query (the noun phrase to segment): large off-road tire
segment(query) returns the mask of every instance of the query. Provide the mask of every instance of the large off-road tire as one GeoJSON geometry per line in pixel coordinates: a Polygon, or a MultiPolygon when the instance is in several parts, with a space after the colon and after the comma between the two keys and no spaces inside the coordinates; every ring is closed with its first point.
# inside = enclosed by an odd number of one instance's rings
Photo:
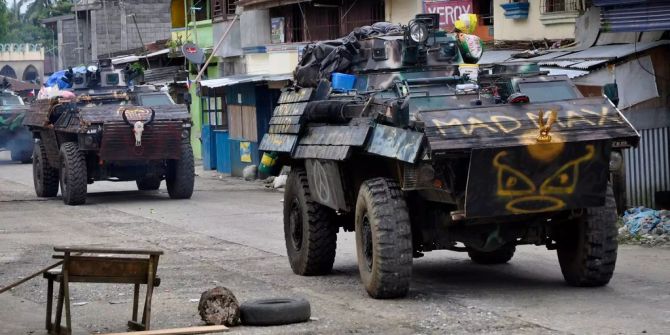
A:
{"type": "Polygon", "coordinates": [[[412,263],[412,242],[411,225],[407,205],[402,191],[395,181],[384,178],[377,178],[366,181],[362,184],[357,198],[355,220],[355,228],[358,262],[361,279],[365,288],[371,297],[379,299],[403,297],[407,294],[410,286],[412,263]]]}
{"type": "Polygon", "coordinates": [[[181,155],[179,160],[172,160],[168,161],[168,169],[166,178],[166,182],[169,196],[173,199],[190,199],[193,193],[195,179],[194,158],[192,148],[190,143],[182,143],[181,148],[181,155]]]}
{"type": "Polygon", "coordinates": [[[557,252],[560,265],[565,281],[570,285],[587,287],[607,285],[613,274],[617,257],[618,239],[616,205],[611,187],[608,187],[606,202],[605,206],[586,209],[584,215],[561,226],[557,241],[557,252]]]}
{"type": "Polygon", "coordinates": [[[159,189],[162,181],[159,177],[145,177],[140,179],[136,180],[136,183],[138,190],[143,191],[154,191],[159,189]]]}
{"type": "Polygon", "coordinates": [[[11,160],[20,162],[24,164],[30,163],[32,160],[32,153],[28,150],[20,150],[16,149],[18,150],[11,150],[10,153],[11,160]]]}
{"type": "Polygon", "coordinates": [[[34,186],[37,197],[57,197],[59,186],[59,179],[58,170],[50,166],[47,160],[46,149],[40,140],[34,145],[33,176],[34,186]]]}
{"type": "Polygon", "coordinates": [[[472,261],[479,264],[486,265],[503,264],[509,262],[512,258],[516,250],[516,246],[512,243],[513,244],[507,244],[496,250],[488,252],[480,251],[474,249],[468,248],[468,254],[472,261]]]}
{"type": "Polygon", "coordinates": [[[338,226],[334,222],[334,211],[312,200],[305,169],[293,167],[288,177],[284,197],[284,225],[285,241],[290,265],[294,273],[305,276],[323,275],[331,272],[336,254],[336,246],[338,226]]]}
{"type": "Polygon", "coordinates": [[[79,150],[77,142],[66,142],[61,145],[60,152],[60,167],[59,174],[61,193],[65,204],[73,206],[86,203],[87,187],[87,167],[84,153],[79,150]]]}

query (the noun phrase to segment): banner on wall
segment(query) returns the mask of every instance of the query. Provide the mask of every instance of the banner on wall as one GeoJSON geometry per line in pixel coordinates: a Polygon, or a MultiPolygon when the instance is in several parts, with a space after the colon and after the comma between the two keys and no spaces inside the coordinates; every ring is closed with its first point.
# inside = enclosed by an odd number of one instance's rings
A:
{"type": "Polygon", "coordinates": [[[472,0],[424,0],[423,9],[424,13],[440,13],[440,28],[443,30],[451,30],[454,26],[454,22],[458,19],[461,14],[468,14],[473,13],[473,7],[472,0]]]}

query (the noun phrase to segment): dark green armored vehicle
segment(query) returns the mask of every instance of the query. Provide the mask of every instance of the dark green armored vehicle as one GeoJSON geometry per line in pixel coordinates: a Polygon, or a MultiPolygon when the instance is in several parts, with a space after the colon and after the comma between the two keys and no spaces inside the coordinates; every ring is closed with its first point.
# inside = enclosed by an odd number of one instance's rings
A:
{"type": "Polygon", "coordinates": [[[437,17],[423,14],[404,27],[379,24],[359,29],[342,40],[308,46],[295,73],[295,84],[284,90],[260,149],[278,154],[278,162],[291,166],[284,199],[285,240],[291,267],[299,275],[323,275],[332,271],[338,230],[355,231],[359,270],[364,287],[373,298],[390,298],[406,296],[410,286],[413,258],[421,257],[424,252],[443,249],[466,252],[474,262],[484,264],[505,263],[513,257],[517,245],[530,244],[556,250],[565,281],[574,286],[600,286],[608,283],[613,273],[617,254],[617,217],[609,177],[611,152],[637,144],[639,134],[606,97],[584,98],[567,77],[546,75],[533,64],[517,66],[496,65],[481,69],[476,82],[458,72],[464,58],[456,36],[437,30],[437,17]],[[343,76],[330,77],[334,71],[354,75],[355,83],[350,87],[334,83],[343,76]]]}
{"type": "Polygon", "coordinates": [[[73,82],[72,90],[51,97],[35,100],[23,123],[32,131],[36,143],[33,155],[33,175],[36,194],[40,197],[56,197],[59,187],[65,204],[78,205],[85,203],[87,194],[87,185],[97,181],[135,181],[139,190],[157,190],[165,179],[170,198],[185,199],[192,197],[194,183],[194,160],[190,139],[191,121],[190,114],[185,106],[176,104],[168,94],[147,86],[131,86],[132,74],[126,70],[113,69],[108,59],[99,66],[91,66],[83,73],[73,75],[67,79],[73,82]]]}
{"type": "Polygon", "coordinates": [[[18,161],[24,163],[30,163],[33,149],[33,140],[30,133],[22,124],[25,113],[29,108],[20,97],[10,90],[2,89],[0,92],[0,147],[10,151],[10,156],[13,161],[18,161]]]}

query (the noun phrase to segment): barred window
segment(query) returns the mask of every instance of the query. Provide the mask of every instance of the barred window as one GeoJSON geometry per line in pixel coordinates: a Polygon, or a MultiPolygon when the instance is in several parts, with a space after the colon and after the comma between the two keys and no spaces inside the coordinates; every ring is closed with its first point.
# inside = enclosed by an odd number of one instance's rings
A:
{"type": "Polygon", "coordinates": [[[236,13],[236,9],[235,0],[212,0],[212,17],[222,17],[226,15],[233,15],[236,13]]]}
{"type": "Polygon", "coordinates": [[[562,12],[572,12],[580,10],[579,0],[542,0],[540,8],[541,14],[553,13],[562,12]]]}

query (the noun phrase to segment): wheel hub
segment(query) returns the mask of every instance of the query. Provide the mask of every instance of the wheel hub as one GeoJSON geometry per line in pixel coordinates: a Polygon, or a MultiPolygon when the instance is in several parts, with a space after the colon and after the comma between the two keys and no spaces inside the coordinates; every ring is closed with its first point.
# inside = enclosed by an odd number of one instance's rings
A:
{"type": "Polygon", "coordinates": [[[303,232],[303,226],[302,217],[300,209],[300,204],[298,199],[294,198],[291,205],[291,209],[289,217],[289,225],[292,245],[295,250],[298,251],[302,248],[303,232]]]}
{"type": "Polygon", "coordinates": [[[372,234],[370,222],[367,214],[363,217],[362,236],[362,247],[368,271],[372,271],[373,257],[373,251],[372,234]]]}

